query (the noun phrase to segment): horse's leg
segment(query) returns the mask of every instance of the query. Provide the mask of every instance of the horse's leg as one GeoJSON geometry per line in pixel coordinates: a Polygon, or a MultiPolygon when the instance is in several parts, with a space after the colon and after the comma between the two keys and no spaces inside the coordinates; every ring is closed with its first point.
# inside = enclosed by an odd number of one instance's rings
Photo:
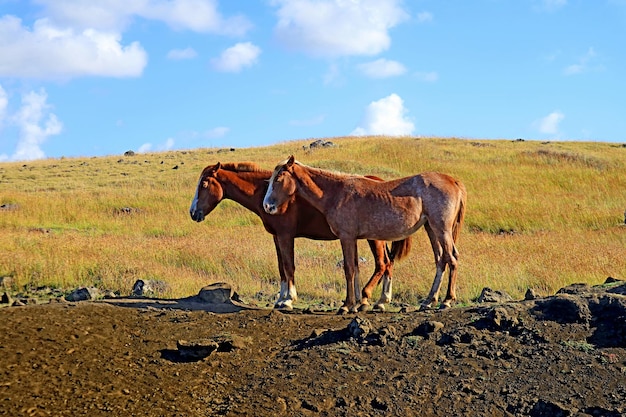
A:
{"type": "Polygon", "coordinates": [[[385,244],[385,242],[381,241],[368,240],[368,244],[374,258],[375,266],[375,270],[368,282],[361,292],[362,297],[358,311],[366,311],[369,307],[369,300],[372,296],[374,289],[378,284],[383,276],[387,274],[386,270],[387,264],[390,263],[385,244]]]}
{"type": "Polygon", "coordinates": [[[346,289],[346,298],[342,307],[339,309],[338,314],[343,314],[352,311],[356,308],[355,283],[355,274],[357,274],[358,266],[358,260],[357,241],[354,239],[340,239],[344,260],[344,270],[347,288],[346,289]]]}
{"type": "Polygon", "coordinates": [[[455,303],[457,299],[456,294],[456,284],[458,269],[458,252],[455,246],[452,242],[452,247],[448,254],[443,254],[446,258],[447,264],[449,269],[448,282],[448,290],[445,298],[442,304],[441,308],[447,308],[451,307],[453,303],[455,303]]]}
{"type": "Polygon", "coordinates": [[[457,255],[451,230],[433,231],[429,225],[427,229],[433,248],[435,255],[437,272],[430,292],[423,306],[426,308],[433,307],[437,302],[441,284],[442,277],[446,267],[450,269],[449,276],[448,291],[447,295],[440,308],[445,308],[450,307],[452,303],[456,301],[456,296],[455,292],[457,269],[457,255]]]}
{"type": "Polygon", "coordinates": [[[391,267],[387,267],[388,272],[385,273],[382,278],[382,290],[380,298],[374,306],[374,310],[384,311],[385,309],[384,305],[391,302],[392,296],[392,282],[391,267]]]}
{"type": "Polygon", "coordinates": [[[436,268],[436,273],[430,292],[422,304],[420,309],[428,309],[434,307],[438,301],[438,295],[440,290],[443,273],[445,268],[445,264],[442,264],[443,254],[443,248],[439,239],[428,222],[424,226],[427,232],[433,252],[436,268]]]}
{"type": "Polygon", "coordinates": [[[274,236],[274,240],[278,257],[279,269],[281,280],[281,289],[279,298],[274,307],[277,308],[292,310],[293,304],[297,299],[297,293],[295,285],[295,273],[294,250],[294,240],[292,236],[274,236]]]}

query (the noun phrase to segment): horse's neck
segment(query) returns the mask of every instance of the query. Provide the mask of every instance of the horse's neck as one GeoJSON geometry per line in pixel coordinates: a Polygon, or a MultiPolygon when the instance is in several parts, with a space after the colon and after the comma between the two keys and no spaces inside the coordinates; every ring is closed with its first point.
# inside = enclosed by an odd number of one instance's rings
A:
{"type": "Polygon", "coordinates": [[[324,190],[334,189],[340,185],[338,179],[319,170],[312,168],[298,167],[296,178],[299,184],[298,191],[301,197],[308,201],[312,205],[322,212],[325,207],[330,204],[335,196],[334,193],[324,192],[324,190]]]}
{"type": "Polygon", "coordinates": [[[264,188],[270,175],[262,172],[228,172],[221,181],[224,192],[224,197],[232,200],[242,205],[252,211],[257,212],[262,205],[262,201],[264,194],[264,188]]]}

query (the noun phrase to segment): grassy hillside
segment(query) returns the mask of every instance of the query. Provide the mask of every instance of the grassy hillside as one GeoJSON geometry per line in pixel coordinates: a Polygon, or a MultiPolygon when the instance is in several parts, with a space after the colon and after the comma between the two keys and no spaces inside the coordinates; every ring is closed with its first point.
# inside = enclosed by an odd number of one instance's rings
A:
{"type": "MultiPolygon", "coordinates": [[[[166,282],[170,288],[166,296],[177,297],[195,294],[201,286],[221,280],[233,284],[244,298],[271,298],[278,290],[278,273],[273,243],[257,217],[235,203],[226,200],[202,223],[194,223],[187,213],[202,167],[218,162],[251,160],[269,169],[292,153],[305,164],[347,172],[376,175],[388,179],[434,170],[452,174],[466,184],[468,195],[466,222],[460,240],[459,298],[466,302],[476,297],[484,286],[502,290],[520,299],[529,286],[547,295],[572,282],[602,283],[608,276],[626,279],[626,145],[605,143],[510,141],[370,137],[366,138],[332,138],[335,147],[305,149],[312,140],[289,142],[267,147],[230,150],[209,149],[93,158],[60,158],[21,163],[0,163],[0,236],[0,276],[12,277],[13,290],[42,286],[69,289],[79,286],[96,286],[128,294],[135,279],[154,279],[166,282]]],[[[318,242],[301,239],[296,242],[297,286],[303,303],[320,300],[341,302],[345,293],[344,271],[336,266],[341,257],[339,242],[318,242]]],[[[433,256],[424,230],[416,233],[412,256],[395,265],[395,300],[415,304],[426,295],[434,275],[433,256]]],[[[366,243],[361,242],[359,254],[370,261],[361,266],[361,280],[367,279],[374,267],[366,243]]]]}

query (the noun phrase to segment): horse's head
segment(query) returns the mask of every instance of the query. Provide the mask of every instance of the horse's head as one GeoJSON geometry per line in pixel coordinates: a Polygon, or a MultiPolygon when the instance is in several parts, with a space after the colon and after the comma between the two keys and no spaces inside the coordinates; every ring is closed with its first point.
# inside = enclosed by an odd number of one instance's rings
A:
{"type": "Polygon", "coordinates": [[[197,222],[203,221],[206,215],[210,213],[217,205],[222,200],[224,192],[220,183],[216,178],[217,171],[221,168],[221,164],[218,162],[217,164],[208,166],[204,169],[201,175],[197,186],[195,195],[190,207],[190,217],[197,222]]]}
{"type": "Polygon", "coordinates": [[[286,160],[278,164],[274,170],[269,180],[269,185],[263,201],[263,209],[269,214],[277,214],[280,207],[284,207],[292,198],[296,191],[296,181],[293,175],[293,166],[296,162],[293,155],[286,160]]]}

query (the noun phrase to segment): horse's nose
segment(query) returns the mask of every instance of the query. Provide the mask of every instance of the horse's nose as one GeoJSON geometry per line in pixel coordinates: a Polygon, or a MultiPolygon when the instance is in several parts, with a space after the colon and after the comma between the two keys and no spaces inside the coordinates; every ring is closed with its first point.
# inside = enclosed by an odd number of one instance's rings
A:
{"type": "Polygon", "coordinates": [[[264,210],[269,214],[272,214],[276,212],[276,205],[273,203],[268,201],[264,201],[263,206],[264,210]]]}
{"type": "Polygon", "coordinates": [[[200,222],[204,220],[204,215],[202,211],[203,210],[190,209],[190,215],[193,220],[197,222],[200,222]]]}

